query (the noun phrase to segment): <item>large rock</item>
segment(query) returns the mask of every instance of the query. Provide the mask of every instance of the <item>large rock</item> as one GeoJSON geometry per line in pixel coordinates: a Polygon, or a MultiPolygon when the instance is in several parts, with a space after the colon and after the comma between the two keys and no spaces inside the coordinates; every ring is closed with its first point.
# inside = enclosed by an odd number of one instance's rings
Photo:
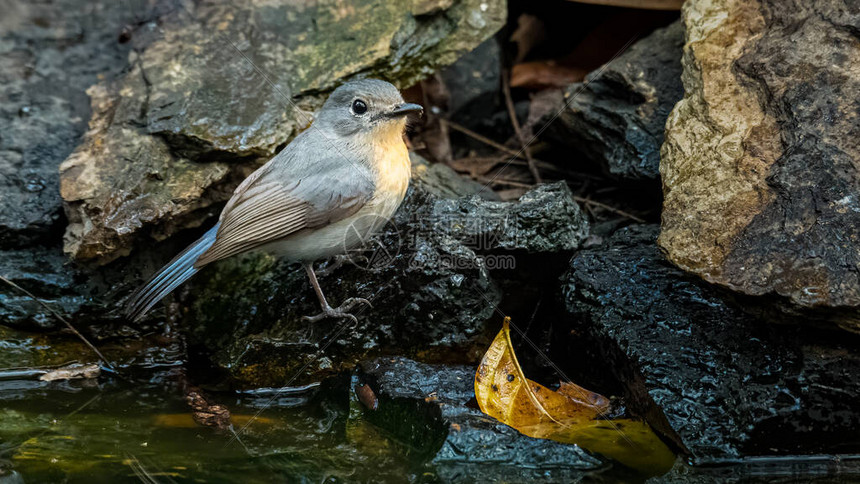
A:
{"type": "Polygon", "coordinates": [[[90,89],[94,114],[84,141],[61,166],[61,191],[69,221],[65,249],[74,259],[106,262],[129,252],[134,243],[163,239],[180,228],[199,224],[212,204],[228,199],[232,187],[263,159],[271,156],[308,125],[327,92],[346,79],[358,76],[381,77],[403,87],[454,61],[461,54],[477,46],[502,26],[507,15],[504,0],[444,0],[383,2],[322,0],[308,3],[246,0],[239,2],[185,4],[140,38],[127,74],[117,81],[98,84],[90,89]]]}
{"type": "Polygon", "coordinates": [[[556,139],[570,145],[601,165],[610,175],[627,180],[657,180],[659,176],[660,150],[666,120],[673,106],[684,95],[681,80],[681,59],[684,36],[683,25],[678,21],[665,28],[661,28],[636,43],[620,56],[586,76],[585,82],[572,84],[565,89],[564,100],[558,99],[559,109],[550,110],[547,116],[555,116],[563,103],[569,103],[559,114],[550,132],[556,139]]]}
{"type": "MultiPolygon", "coordinates": [[[[79,316],[86,302],[86,296],[79,286],[83,278],[74,269],[64,267],[67,261],[58,247],[53,249],[46,248],[10,250],[0,251],[0,274],[6,278],[37,296],[44,303],[61,314],[79,316]]],[[[61,324],[44,306],[16,289],[3,283],[0,289],[0,324],[17,327],[47,329],[58,328],[61,324]]]]}
{"type": "Polygon", "coordinates": [[[147,20],[176,2],[170,0],[158,1],[132,0],[128,2],[83,2],[76,0],[61,0],[46,3],[20,2],[4,2],[0,19],[0,248],[24,247],[48,238],[58,238],[62,232],[62,201],[59,194],[58,166],[72,151],[86,129],[91,110],[84,90],[101,79],[112,79],[127,65],[126,58],[132,45],[119,43],[119,34],[124,26],[147,20]]]}
{"type": "Polygon", "coordinates": [[[358,312],[359,326],[350,326],[343,321],[327,320],[312,324],[301,320],[301,316],[319,313],[319,305],[302,269],[286,261],[276,261],[264,255],[223,261],[197,275],[185,319],[193,352],[241,386],[281,386],[292,379],[311,380],[335,370],[350,368],[359,360],[375,354],[393,354],[469,352],[490,342],[485,323],[502,297],[489,269],[516,265],[515,254],[543,250],[553,251],[575,248],[587,234],[586,221],[564,185],[549,185],[527,193],[525,203],[505,203],[473,198],[451,199],[480,193],[483,186],[455,174],[443,165],[428,166],[416,158],[414,181],[401,208],[379,237],[381,245],[367,253],[369,262],[355,260],[320,282],[330,302],[336,304],[348,297],[364,297],[372,301],[374,307],[358,312]],[[525,237],[516,245],[505,222],[522,224],[525,237]],[[530,214],[529,218],[515,216],[520,213],[530,214]],[[482,242],[489,240],[497,242],[488,246],[482,242]],[[477,220],[493,225],[476,225],[477,220]]]}
{"type": "Polygon", "coordinates": [[[96,268],[82,268],[70,263],[57,242],[54,246],[34,246],[27,248],[0,250],[0,274],[37,297],[42,304],[13,287],[0,282],[0,324],[28,330],[51,330],[65,327],[46,306],[73,323],[78,329],[98,338],[151,331],[150,321],[143,325],[134,324],[131,328],[120,311],[124,296],[140,285],[163,263],[193,240],[194,233],[184,233],[160,245],[156,250],[137,253],[129,258],[96,268]]]}
{"type": "MultiPolygon", "coordinates": [[[[657,226],[639,226],[618,231],[605,246],[581,250],[572,260],[563,287],[571,323],[557,330],[559,339],[587,353],[583,361],[601,361],[603,367],[623,383],[627,404],[681,448],[688,451],[694,463],[710,463],[749,456],[824,453],[856,454],[860,448],[857,438],[860,427],[860,340],[837,331],[833,334],[796,325],[779,325],[743,312],[727,293],[685,273],[667,262],[656,245],[657,226]],[[568,336],[573,328],[577,338],[568,336]]],[[[568,355],[581,352],[568,349],[568,355]]]]}
{"type": "Polygon", "coordinates": [[[462,57],[452,65],[441,71],[440,75],[448,92],[447,107],[448,116],[463,125],[473,126],[496,114],[502,108],[500,104],[501,75],[501,62],[502,54],[498,39],[494,37],[489,39],[473,50],[462,57]]]}
{"type": "Polygon", "coordinates": [[[606,470],[600,459],[591,456],[576,445],[567,445],[548,440],[531,438],[489,417],[467,403],[474,398],[475,366],[453,365],[430,365],[403,358],[384,357],[361,362],[360,383],[369,387],[375,398],[376,408],[365,406],[365,418],[384,429],[401,441],[409,443],[413,452],[423,454],[430,471],[444,482],[508,482],[512,481],[551,482],[580,480],[589,470],[606,470]]]}
{"type": "Polygon", "coordinates": [[[860,164],[860,43],[857,32],[860,10],[843,1],[797,1],[789,7],[778,1],[692,0],[685,3],[683,13],[687,36],[683,59],[685,96],[669,117],[662,153],[661,171],[665,201],[659,242],[673,263],[712,282],[752,295],[776,293],[800,307],[831,307],[851,310],[836,317],[844,327],[860,331],[856,309],[860,304],[860,164]]]}
{"type": "Polygon", "coordinates": [[[539,186],[521,196],[516,203],[486,200],[476,195],[466,198],[440,200],[434,204],[432,216],[424,220],[430,227],[424,226],[420,229],[442,232],[462,241],[467,241],[472,248],[480,250],[502,249],[507,250],[523,250],[530,253],[549,253],[575,250],[589,234],[589,225],[585,216],[573,198],[572,193],[564,181],[539,186]]]}

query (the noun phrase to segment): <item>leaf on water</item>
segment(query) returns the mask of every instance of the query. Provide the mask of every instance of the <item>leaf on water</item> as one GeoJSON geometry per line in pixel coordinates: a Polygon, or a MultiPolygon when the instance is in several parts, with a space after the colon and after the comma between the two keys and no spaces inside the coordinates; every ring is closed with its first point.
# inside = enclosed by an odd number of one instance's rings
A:
{"type": "Polygon", "coordinates": [[[554,391],[525,377],[514,353],[509,334],[509,318],[505,318],[503,327],[483,357],[475,376],[475,393],[481,411],[531,437],[548,439],[568,444],[576,444],[585,449],[613,459],[644,474],[657,475],[664,473],[672,467],[676,457],[645,422],[629,419],[598,419],[610,406],[606,397],[569,382],[563,382],[558,390],[554,391]]]}
{"type": "Polygon", "coordinates": [[[80,364],[76,363],[49,371],[38,377],[42,381],[51,381],[77,379],[93,379],[98,377],[101,372],[100,367],[96,364],[80,364]]]}

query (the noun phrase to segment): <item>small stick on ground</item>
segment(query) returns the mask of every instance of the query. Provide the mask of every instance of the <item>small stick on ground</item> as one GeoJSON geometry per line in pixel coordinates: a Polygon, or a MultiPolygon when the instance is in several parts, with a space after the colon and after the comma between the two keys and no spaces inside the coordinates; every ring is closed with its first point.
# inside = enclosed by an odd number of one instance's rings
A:
{"type": "MultiPolygon", "coordinates": [[[[639,223],[647,223],[644,219],[630,213],[603,203],[587,198],[574,195],[573,199],[586,205],[598,207],[617,214],[635,221],[639,223]]],[[[524,188],[529,189],[534,187],[534,185],[512,180],[496,178],[492,179],[485,177],[478,177],[477,180],[482,182],[519,188],[524,188]]]]}
{"type": "Polygon", "coordinates": [[[0,280],[1,280],[29,297],[43,307],[61,322],[99,357],[109,369],[114,370],[112,366],[100,351],[92,344],[79,332],[62,316],[47,304],[25,289],[3,276],[0,276],[0,280]]]}
{"type": "Polygon", "coordinates": [[[539,172],[531,153],[529,146],[529,140],[526,140],[518,119],[516,113],[510,90],[510,74],[507,70],[502,73],[502,82],[503,92],[508,113],[513,127],[521,146],[522,151],[525,155],[528,164],[528,168],[531,173],[535,183],[539,184],[543,182],[539,172]]]}
{"type": "MultiPolygon", "coordinates": [[[[507,154],[515,158],[518,158],[526,160],[522,153],[520,153],[497,142],[490,139],[454,122],[443,118],[439,118],[439,121],[447,125],[451,128],[464,134],[484,144],[507,154]]],[[[535,159],[534,160],[535,162],[548,163],[535,159]]]]}
{"type": "Polygon", "coordinates": [[[645,223],[646,221],[639,217],[609,205],[586,198],[577,196],[573,196],[574,200],[583,203],[601,208],[617,214],[635,221],[639,223],[645,223]]]}
{"type": "Polygon", "coordinates": [[[487,177],[477,177],[478,181],[486,183],[491,183],[495,185],[502,185],[519,188],[524,188],[529,189],[534,188],[534,185],[513,180],[504,179],[496,178],[491,179],[487,177]]]}

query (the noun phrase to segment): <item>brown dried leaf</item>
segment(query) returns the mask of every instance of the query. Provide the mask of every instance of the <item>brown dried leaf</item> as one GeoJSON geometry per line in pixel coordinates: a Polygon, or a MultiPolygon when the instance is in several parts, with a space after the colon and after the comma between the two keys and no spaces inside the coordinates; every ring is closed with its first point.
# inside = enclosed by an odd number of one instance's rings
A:
{"type": "Polygon", "coordinates": [[[571,83],[582,81],[589,70],[560,64],[553,60],[545,60],[517,64],[512,67],[511,74],[511,88],[542,89],[552,87],[564,87],[571,83]]]}
{"type": "MultiPolygon", "coordinates": [[[[557,430],[557,426],[572,422],[593,420],[609,407],[606,398],[588,391],[578,402],[570,399],[568,395],[560,392],[553,391],[525,377],[517,360],[510,341],[508,317],[506,318],[502,330],[488,349],[478,368],[475,379],[475,392],[481,410],[493,417],[533,437],[546,438],[557,430]]],[[[566,391],[571,391],[582,388],[572,384],[566,391]]]]}
{"type": "Polygon", "coordinates": [[[509,318],[505,318],[503,327],[483,357],[475,376],[475,394],[481,411],[531,437],[548,439],[569,444],[576,444],[588,450],[602,454],[644,474],[655,475],[664,473],[673,465],[675,456],[644,422],[628,419],[603,420],[598,418],[608,409],[609,402],[605,397],[568,382],[562,384],[558,391],[553,391],[524,377],[510,341],[509,318]]]}
{"type": "Polygon", "coordinates": [[[441,123],[437,112],[446,112],[450,95],[440,75],[437,74],[426,79],[420,83],[425,111],[424,123],[420,133],[420,139],[423,143],[423,148],[432,160],[437,162],[446,163],[452,159],[452,151],[447,123],[441,123]]]}
{"type": "Polygon", "coordinates": [[[546,32],[544,22],[534,15],[524,13],[519,16],[517,20],[518,26],[509,39],[517,45],[517,53],[513,64],[517,64],[522,62],[533,48],[543,43],[546,39],[546,32]]]}
{"type": "Polygon", "coordinates": [[[231,427],[231,416],[229,411],[224,405],[209,403],[199,392],[191,391],[186,396],[186,401],[192,409],[192,416],[194,421],[203,426],[213,427],[221,429],[225,429],[231,427]]]}
{"type": "Polygon", "coordinates": [[[684,0],[568,0],[578,3],[592,4],[631,8],[653,10],[680,10],[684,0]]]}
{"type": "Polygon", "coordinates": [[[473,179],[484,175],[494,168],[498,164],[503,162],[505,158],[497,157],[469,157],[452,160],[447,164],[457,172],[469,174],[473,179]]]}

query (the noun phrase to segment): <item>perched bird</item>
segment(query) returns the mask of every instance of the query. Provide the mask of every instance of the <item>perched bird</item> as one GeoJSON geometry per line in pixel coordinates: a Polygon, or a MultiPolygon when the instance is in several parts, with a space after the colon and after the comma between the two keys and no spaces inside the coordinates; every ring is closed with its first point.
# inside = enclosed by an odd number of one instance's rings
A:
{"type": "Polygon", "coordinates": [[[411,175],[411,165],[403,137],[408,114],[423,112],[421,105],[405,103],[400,93],[392,84],[379,80],[366,79],[346,83],[333,91],[312,124],[279,153],[240,184],[224,208],[216,225],[172,260],[132,295],[126,304],[126,316],[133,321],[139,319],[157,302],[208,264],[240,253],[259,250],[302,263],[321,304],[322,313],[305,319],[315,321],[329,317],[357,319],[349,311],[359,303],[370,304],[366,299],[351,298],[335,309],[329,305],[317,280],[312,262],[340,254],[361,244],[365,236],[377,229],[394,213],[403,200],[411,175]]]}

